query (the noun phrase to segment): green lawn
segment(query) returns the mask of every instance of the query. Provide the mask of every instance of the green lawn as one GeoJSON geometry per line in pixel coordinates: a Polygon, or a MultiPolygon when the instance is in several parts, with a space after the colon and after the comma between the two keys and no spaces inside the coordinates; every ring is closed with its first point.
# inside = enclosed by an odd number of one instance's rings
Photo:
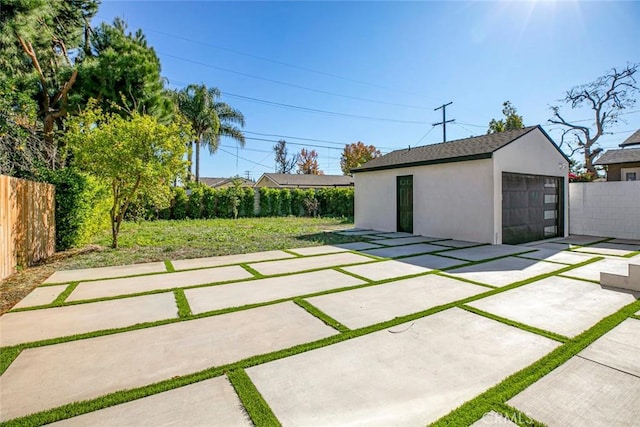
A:
{"type": "Polygon", "coordinates": [[[58,253],[45,264],[26,269],[0,282],[0,314],[7,310],[56,270],[85,268],[223,255],[357,241],[357,237],[342,236],[324,231],[353,227],[353,219],[290,217],[217,219],[203,220],[166,220],[123,223],[119,238],[120,247],[115,250],[110,248],[111,239],[110,230],[105,230],[94,237],[87,247],[58,253]]]}
{"type": "Polygon", "coordinates": [[[328,230],[353,227],[352,220],[323,218],[276,217],[278,218],[258,218],[191,220],[167,220],[123,223],[119,239],[119,248],[115,250],[109,248],[111,240],[110,232],[106,230],[95,237],[91,243],[101,246],[100,250],[75,257],[66,264],[66,268],[75,268],[122,264],[234,254],[354,241],[353,238],[322,232],[328,230]]]}

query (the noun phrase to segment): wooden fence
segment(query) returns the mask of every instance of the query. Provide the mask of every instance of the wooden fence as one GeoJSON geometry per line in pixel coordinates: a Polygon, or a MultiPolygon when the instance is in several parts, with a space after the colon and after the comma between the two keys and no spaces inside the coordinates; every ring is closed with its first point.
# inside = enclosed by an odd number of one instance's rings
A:
{"type": "Polygon", "coordinates": [[[0,175],[0,280],[16,272],[17,266],[27,266],[52,255],[55,250],[55,188],[52,184],[41,183],[0,175]]]}

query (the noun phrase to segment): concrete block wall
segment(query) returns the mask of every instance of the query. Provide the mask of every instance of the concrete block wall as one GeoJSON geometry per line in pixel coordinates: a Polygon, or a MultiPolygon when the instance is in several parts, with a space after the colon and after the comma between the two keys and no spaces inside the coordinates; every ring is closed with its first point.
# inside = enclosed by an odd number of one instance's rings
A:
{"type": "Polygon", "coordinates": [[[625,182],[569,183],[569,228],[570,234],[575,234],[634,239],[640,239],[640,181],[629,181],[625,182]]]}

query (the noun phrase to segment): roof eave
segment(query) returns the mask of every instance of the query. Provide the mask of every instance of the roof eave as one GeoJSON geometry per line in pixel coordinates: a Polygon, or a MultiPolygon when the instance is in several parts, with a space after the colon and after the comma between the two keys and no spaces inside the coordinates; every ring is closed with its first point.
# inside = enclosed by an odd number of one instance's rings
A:
{"type": "Polygon", "coordinates": [[[383,170],[399,169],[403,168],[441,164],[478,160],[491,158],[493,153],[489,152],[490,153],[485,153],[441,159],[428,160],[416,162],[394,164],[390,165],[384,165],[376,167],[361,167],[351,170],[355,173],[368,172],[383,170]]]}

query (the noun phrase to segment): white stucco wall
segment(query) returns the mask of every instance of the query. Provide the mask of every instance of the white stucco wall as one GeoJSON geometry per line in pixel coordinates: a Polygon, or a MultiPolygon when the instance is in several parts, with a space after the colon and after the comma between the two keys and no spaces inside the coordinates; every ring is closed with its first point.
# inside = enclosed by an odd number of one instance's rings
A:
{"type": "Polygon", "coordinates": [[[506,172],[560,177],[564,177],[564,219],[564,236],[568,235],[569,231],[568,210],[569,203],[568,190],[568,162],[548,140],[540,130],[535,129],[522,137],[495,152],[493,156],[494,164],[493,172],[494,176],[494,198],[495,202],[494,209],[494,226],[495,230],[494,243],[502,243],[502,172],[506,172]]]}
{"type": "Polygon", "coordinates": [[[569,202],[570,233],[574,234],[633,239],[640,239],[640,181],[630,181],[626,182],[608,182],[574,183],[569,184],[569,202]]]}
{"type": "Polygon", "coordinates": [[[397,224],[396,199],[396,176],[413,175],[414,196],[414,234],[437,237],[492,243],[493,239],[494,210],[493,193],[493,176],[491,159],[480,160],[369,172],[355,173],[355,227],[387,231],[396,231],[397,224]]]}

